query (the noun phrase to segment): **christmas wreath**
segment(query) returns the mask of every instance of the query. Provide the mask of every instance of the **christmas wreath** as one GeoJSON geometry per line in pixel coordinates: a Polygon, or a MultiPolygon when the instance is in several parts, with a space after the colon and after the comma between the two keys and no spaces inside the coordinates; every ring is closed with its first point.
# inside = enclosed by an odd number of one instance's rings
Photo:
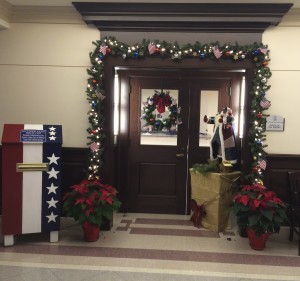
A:
{"type": "Polygon", "coordinates": [[[155,90],[153,97],[148,97],[146,102],[143,102],[143,111],[142,115],[140,119],[146,122],[143,128],[147,128],[150,131],[154,130],[155,131],[161,131],[164,129],[169,130],[172,128],[176,128],[176,124],[177,125],[181,124],[181,120],[179,116],[180,112],[180,107],[178,107],[176,99],[173,99],[170,95],[170,91],[165,91],[167,92],[155,90]],[[163,118],[163,113],[166,112],[166,107],[169,112],[168,118],[163,118]],[[155,110],[157,110],[158,114],[154,114],[155,110]]]}

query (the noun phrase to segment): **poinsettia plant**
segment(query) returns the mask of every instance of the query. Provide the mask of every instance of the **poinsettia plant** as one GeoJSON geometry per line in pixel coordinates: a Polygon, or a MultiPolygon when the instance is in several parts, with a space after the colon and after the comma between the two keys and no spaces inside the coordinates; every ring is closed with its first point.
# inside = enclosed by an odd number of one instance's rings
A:
{"type": "Polygon", "coordinates": [[[254,230],[257,236],[260,236],[265,233],[279,233],[281,224],[287,219],[286,212],[287,204],[282,201],[274,192],[269,190],[265,186],[258,184],[248,185],[243,187],[233,199],[234,203],[232,210],[237,217],[237,223],[240,228],[250,228],[254,230]]]}
{"type": "Polygon", "coordinates": [[[63,209],[66,216],[72,217],[81,224],[85,224],[88,223],[96,225],[101,225],[104,218],[108,219],[112,219],[113,212],[118,210],[121,204],[121,203],[117,197],[117,192],[115,188],[98,180],[91,181],[87,180],[84,180],[78,184],[71,187],[71,191],[66,193],[63,198],[63,209]]]}

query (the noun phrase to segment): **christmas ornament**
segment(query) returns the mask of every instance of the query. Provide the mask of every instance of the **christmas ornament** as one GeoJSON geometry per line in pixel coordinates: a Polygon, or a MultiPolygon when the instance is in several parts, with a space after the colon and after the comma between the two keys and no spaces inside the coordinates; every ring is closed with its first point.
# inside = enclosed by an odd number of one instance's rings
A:
{"type": "Polygon", "coordinates": [[[260,168],[264,170],[266,170],[267,162],[265,160],[261,159],[259,159],[258,162],[260,168]]]}
{"type": "Polygon", "coordinates": [[[222,52],[219,50],[218,46],[213,46],[212,49],[214,54],[217,59],[218,59],[222,56],[222,52]]]}
{"type": "Polygon", "coordinates": [[[104,91],[99,89],[98,88],[95,92],[98,99],[102,101],[103,100],[105,99],[105,96],[103,95],[104,91]]]}
{"type": "Polygon", "coordinates": [[[154,43],[149,43],[148,46],[148,50],[150,55],[154,53],[155,53],[156,47],[154,43]]]}
{"type": "Polygon", "coordinates": [[[271,106],[271,102],[265,98],[262,98],[261,102],[260,100],[260,105],[263,109],[267,109],[271,106]]]}
{"type": "Polygon", "coordinates": [[[100,51],[103,55],[104,57],[106,55],[106,51],[108,47],[105,45],[101,45],[100,47],[100,51]]]}

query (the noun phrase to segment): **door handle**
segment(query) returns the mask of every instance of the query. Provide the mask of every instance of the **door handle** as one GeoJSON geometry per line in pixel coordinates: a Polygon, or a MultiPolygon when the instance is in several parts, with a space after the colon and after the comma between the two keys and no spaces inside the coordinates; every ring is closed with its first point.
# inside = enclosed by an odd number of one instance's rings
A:
{"type": "Polygon", "coordinates": [[[185,154],[181,153],[177,154],[176,153],[176,157],[181,158],[185,156],[185,154]]]}

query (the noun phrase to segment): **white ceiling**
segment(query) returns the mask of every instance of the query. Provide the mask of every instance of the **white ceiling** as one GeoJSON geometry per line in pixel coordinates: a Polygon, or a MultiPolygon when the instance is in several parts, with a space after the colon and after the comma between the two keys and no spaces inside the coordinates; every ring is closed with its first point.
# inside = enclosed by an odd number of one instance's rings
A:
{"type": "MultiPolygon", "coordinates": [[[[181,0],[174,0],[170,1],[166,0],[128,0],[130,1],[120,0],[82,0],[77,1],[75,0],[5,0],[9,3],[16,6],[72,6],[72,2],[100,2],[98,3],[105,2],[124,2],[129,3],[140,2],[163,3],[174,3],[178,2],[178,3],[182,2],[187,3],[187,1],[181,0]]],[[[294,4],[293,8],[300,8],[300,0],[188,0],[189,3],[286,3],[292,3],[294,4]]]]}

